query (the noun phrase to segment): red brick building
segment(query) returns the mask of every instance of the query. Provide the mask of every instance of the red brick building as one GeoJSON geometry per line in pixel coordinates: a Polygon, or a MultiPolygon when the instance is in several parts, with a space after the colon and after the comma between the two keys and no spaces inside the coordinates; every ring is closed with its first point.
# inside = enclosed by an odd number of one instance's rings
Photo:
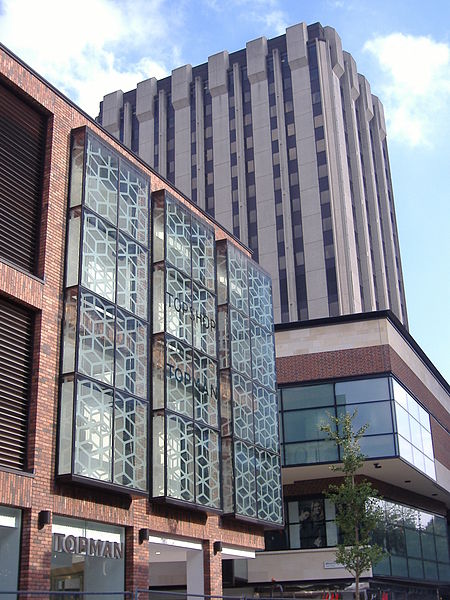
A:
{"type": "Polygon", "coordinates": [[[249,557],[264,546],[263,529],[282,521],[271,307],[260,310],[251,277],[270,294],[270,281],[248,257],[249,251],[49,84],[2,46],[0,50],[0,559],[0,589],[97,591],[147,589],[173,560],[191,592],[222,594],[222,558],[249,557]],[[273,417],[271,433],[252,423],[249,438],[244,440],[231,416],[231,404],[239,402],[237,381],[245,383],[252,414],[262,405],[273,417]],[[232,335],[241,320],[251,329],[242,348],[232,335]],[[269,469],[273,478],[271,499],[263,495],[262,484],[269,469]],[[233,265],[248,277],[240,288],[233,285],[233,265]],[[268,341],[270,350],[258,356],[265,373],[256,363],[256,350],[268,341]],[[222,338],[225,321],[231,332],[233,349],[222,338]],[[218,380],[222,389],[219,408],[218,380]]]}

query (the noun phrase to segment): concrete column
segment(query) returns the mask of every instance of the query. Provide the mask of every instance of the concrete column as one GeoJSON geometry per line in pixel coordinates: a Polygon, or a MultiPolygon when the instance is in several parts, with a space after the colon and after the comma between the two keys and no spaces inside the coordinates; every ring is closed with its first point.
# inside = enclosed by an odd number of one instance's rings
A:
{"type": "Polygon", "coordinates": [[[342,79],[343,96],[346,119],[348,146],[348,155],[352,175],[353,197],[356,221],[354,221],[358,237],[362,292],[365,311],[375,311],[375,296],[372,265],[370,253],[370,248],[366,207],[362,168],[360,156],[360,147],[358,133],[358,125],[355,107],[355,102],[360,93],[356,64],[352,56],[344,51],[344,73],[342,79]]]}
{"type": "Polygon", "coordinates": [[[201,595],[205,594],[204,556],[202,551],[196,550],[190,550],[186,552],[186,573],[187,595],[187,600],[197,600],[195,596],[189,596],[189,594],[201,595]]]}
{"type": "Polygon", "coordinates": [[[103,101],[102,122],[102,126],[111,134],[118,139],[120,139],[120,112],[123,106],[123,93],[121,89],[104,96],[103,101]]]}
{"type": "Polygon", "coordinates": [[[243,109],[242,86],[240,68],[238,63],[233,64],[233,77],[235,101],[235,115],[236,137],[237,159],[238,192],[239,202],[239,218],[240,238],[243,243],[248,245],[248,225],[247,210],[246,187],[245,160],[244,126],[243,119],[243,109]]]}
{"type": "Polygon", "coordinates": [[[271,138],[268,93],[268,86],[266,66],[267,46],[267,39],[263,37],[247,43],[246,47],[247,63],[247,72],[251,89],[252,124],[254,146],[254,159],[257,206],[257,224],[259,263],[272,276],[273,288],[274,314],[276,322],[280,320],[280,296],[274,196],[271,138]]]}
{"type": "Polygon", "coordinates": [[[158,139],[159,161],[158,172],[165,178],[167,174],[167,97],[164,90],[159,90],[159,134],[158,139]]]}
{"type": "Polygon", "coordinates": [[[327,158],[329,173],[330,196],[335,252],[335,257],[339,305],[341,314],[361,312],[361,301],[353,218],[350,188],[340,85],[340,79],[344,72],[344,62],[341,41],[335,30],[330,27],[324,27],[327,43],[318,43],[320,60],[322,65],[322,97],[323,113],[326,125],[327,158]]]}
{"type": "Polygon", "coordinates": [[[374,258],[374,266],[377,285],[376,293],[380,311],[388,307],[387,283],[379,213],[375,176],[375,167],[372,154],[372,146],[370,136],[370,122],[373,117],[373,110],[372,97],[369,84],[365,78],[359,74],[360,95],[357,101],[359,108],[359,128],[361,140],[360,150],[362,153],[364,161],[364,173],[366,185],[366,204],[368,212],[368,224],[370,228],[371,236],[371,248],[374,258]]]}
{"type": "Polygon", "coordinates": [[[281,191],[282,197],[283,223],[286,267],[288,299],[289,317],[291,321],[298,321],[298,316],[296,286],[292,223],[291,214],[292,214],[290,198],[286,135],[285,116],[282,74],[280,55],[277,48],[273,52],[274,79],[278,130],[278,134],[280,165],[281,191]]]}
{"type": "Polygon", "coordinates": [[[197,178],[197,203],[204,211],[206,207],[205,190],[205,159],[204,136],[204,97],[203,82],[200,77],[196,77],[195,82],[195,94],[196,116],[196,146],[197,178]]]}
{"type": "Polygon", "coordinates": [[[323,243],[321,212],[317,172],[316,149],[322,148],[316,146],[314,130],[307,48],[307,27],[305,22],[291,27],[286,30],[286,35],[289,64],[291,71],[298,162],[305,264],[306,284],[308,292],[308,315],[310,319],[329,316],[325,263],[323,243]]]}
{"type": "Polygon", "coordinates": [[[171,99],[175,115],[175,186],[188,196],[191,197],[191,145],[190,116],[190,84],[192,80],[192,69],[191,65],[185,65],[172,71],[171,84],[171,99]]]}
{"type": "Polygon", "coordinates": [[[123,112],[124,117],[123,122],[123,143],[129,148],[131,148],[132,132],[132,107],[130,102],[125,102],[123,112]]]}
{"type": "Polygon", "coordinates": [[[388,192],[388,185],[386,172],[387,168],[383,154],[383,148],[382,144],[386,136],[386,130],[383,106],[377,97],[372,95],[372,101],[374,113],[374,117],[371,122],[372,142],[374,161],[377,177],[376,181],[379,200],[380,217],[382,220],[383,228],[382,232],[384,244],[384,255],[386,272],[390,293],[390,309],[403,321],[400,296],[399,280],[400,278],[396,264],[396,250],[393,233],[393,225],[391,219],[391,207],[388,192]]]}
{"type": "Polygon", "coordinates": [[[229,122],[228,76],[229,61],[228,52],[223,51],[208,58],[208,82],[212,100],[213,147],[214,165],[214,194],[215,218],[230,231],[233,231],[232,214],[231,184],[230,145],[229,122]]]}
{"type": "Polygon", "coordinates": [[[156,78],[151,78],[137,84],[136,95],[136,116],[139,123],[139,154],[141,158],[151,166],[154,167],[154,100],[157,93],[157,82],[156,78]]]}

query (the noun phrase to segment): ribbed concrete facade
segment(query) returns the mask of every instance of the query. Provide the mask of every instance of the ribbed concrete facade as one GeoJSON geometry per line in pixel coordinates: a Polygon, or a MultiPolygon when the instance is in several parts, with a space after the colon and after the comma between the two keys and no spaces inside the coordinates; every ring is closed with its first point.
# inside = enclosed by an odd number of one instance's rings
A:
{"type": "Polygon", "coordinates": [[[99,118],[104,127],[133,150],[251,248],[257,261],[273,276],[275,322],[297,321],[390,308],[407,327],[407,317],[389,164],[383,108],[378,98],[372,95],[369,82],[359,73],[353,57],[342,50],[341,40],[333,28],[301,23],[288,28],[285,35],[268,40],[264,37],[248,42],[245,49],[230,54],[224,51],[208,58],[208,62],[198,66],[185,65],[174,70],[172,76],[162,80],[148,79],[129,92],[116,91],[104,97],[99,118]]]}

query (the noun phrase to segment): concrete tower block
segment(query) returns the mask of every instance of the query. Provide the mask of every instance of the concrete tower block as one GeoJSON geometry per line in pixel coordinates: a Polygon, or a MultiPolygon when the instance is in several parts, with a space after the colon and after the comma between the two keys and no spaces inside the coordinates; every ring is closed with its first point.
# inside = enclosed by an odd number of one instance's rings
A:
{"type": "Polygon", "coordinates": [[[365,117],[368,122],[374,117],[371,91],[370,85],[366,78],[360,74],[358,74],[358,78],[360,87],[360,91],[362,103],[365,111],[365,117]]]}
{"type": "Polygon", "coordinates": [[[136,116],[139,122],[154,118],[154,98],[157,93],[157,82],[156,78],[151,78],[137,84],[136,99],[136,116]]]}
{"type": "Polygon", "coordinates": [[[103,106],[102,125],[111,134],[118,138],[120,131],[120,111],[123,106],[123,93],[121,89],[106,95],[103,99],[103,106]]]}
{"type": "Polygon", "coordinates": [[[305,66],[308,62],[307,51],[307,41],[308,39],[307,26],[304,22],[287,28],[286,35],[288,59],[289,65],[292,70],[305,66]]]}
{"type": "Polygon", "coordinates": [[[247,69],[247,73],[249,80],[252,84],[265,80],[267,76],[266,67],[266,58],[268,51],[267,40],[264,36],[257,39],[246,43],[247,69]]]}
{"type": "Polygon", "coordinates": [[[326,26],[324,29],[325,37],[328,42],[330,46],[331,62],[332,68],[335,74],[340,78],[344,72],[344,62],[341,39],[337,32],[332,27],[326,26]]]}
{"type": "Polygon", "coordinates": [[[183,108],[189,105],[190,101],[190,84],[192,80],[192,66],[189,64],[178,68],[172,71],[171,84],[171,95],[172,104],[175,110],[183,108]]]}
{"type": "Polygon", "coordinates": [[[372,95],[372,100],[375,118],[376,118],[380,134],[380,140],[384,140],[386,136],[386,126],[384,112],[384,108],[378,97],[372,95]]]}
{"type": "Polygon", "coordinates": [[[360,93],[359,81],[358,76],[356,63],[353,57],[348,53],[344,51],[343,54],[344,62],[344,66],[345,70],[348,74],[350,85],[350,91],[352,100],[356,100],[360,93]]]}
{"type": "Polygon", "coordinates": [[[227,93],[228,87],[228,82],[227,71],[229,67],[229,56],[227,51],[223,51],[208,57],[208,74],[209,90],[212,97],[227,93]]]}

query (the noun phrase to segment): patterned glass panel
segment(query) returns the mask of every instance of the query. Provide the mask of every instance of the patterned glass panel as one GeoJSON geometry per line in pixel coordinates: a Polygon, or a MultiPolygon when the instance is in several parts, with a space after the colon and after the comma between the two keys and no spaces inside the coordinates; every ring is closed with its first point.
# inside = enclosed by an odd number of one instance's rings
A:
{"type": "Polygon", "coordinates": [[[220,508],[220,480],[219,457],[219,437],[217,432],[206,427],[195,426],[195,441],[196,445],[195,449],[196,493],[196,501],[200,504],[216,508],[220,508]]]}
{"type": "Polygon", "coordinates": [[[113,306],[90,294],[82,293],[80,303],[79,345],[78,360],[78,371],[102,382],[112,384],[113,380],[114,342],[114,324],[115,310],[113,306]]]}
{"type": "Polygon", "coordinates": [[[147,245],[149,237],[148,233],[149,229],[149,201],[148,197],[149,189],[149,183],[148,179],[141,176],[128,166],[123,165],[120,170],[119,220],[118,221],[119,228],[127,233],[142,244],[147,245]]]}
{"type": "Polygon", "coordinates": [[[217,352],[216,321],[216,311],[215,296],[204,289],[198,286],[193,283],[193,345],[198,349],[211,356],[215,357],[217,352]]]}
{"type": "Polygon", "coordinates": [[[251,376],[250,346],[249,323],[249,319],[245,317],[237,311],[232,309],[230,312],[230,327],[231,349],[231,365],[233,369],[249,377],[251,376]]]}
{"type": "Polygon", "coordinates": [[[273,312],[272,307],[271,282],[270,277],[261,272],[256,266],[249,262],[248,266],[250,318],[255,321],[268,330],[272,330],[273,324],[273,312]]]}
{"type": "Polygon", "coordinates": [[[115,225],[117,222],[117,201],[118,179],[118,159],[114,152],[99,142],[96,138],[88,136],[86,171],[86,185],[85,204],[101,216],[106,218],[115,225]]]}
{"type": "Polygon", "coordinates": [[[194,501],[194,483],[193,424],[185,421],[180,417],[168,414],[166,425],[167,431],[166,435],[167,487],[167,495],[170,497],[192,502],[194,501]]]}
{"type": "Polygon", "coordinates": [[[233,408],[234,430],[235,435],[240,438],[250,442],[254,442],[253,404],[252,391],[252,384],[250,380],[235,373],[232,374],[233,398],[233,408]]]}
{"type": "Polygon", "coordinates": [[[253,378],[263,385],[273,390],[275,389],[276,380],[275,377],[275,362],[273,338],[272,334],[267,332],[259,326],[252,323],[251,328],[252,356],[252,370],[253,378]]]}
{"type": "Polygon", "coordinates": [[[147,394],[147,358],[148,354],[147,339],[147,325],[119,310],[117,314],[116,339],[116,371],[115,386],[127,392],[145,398],[147,394]]]}
{"type": "Polygon", "coordinates": [[[256,497],[255,460],[255,452],[254,447],[237,440],[234,445],[235,455],[234,454],[235,477],[235,485],[236,513],[250,517],[257,517],[256,506],[256,497]]]}
{"type": "Polygon", "coordinates": [[[255,443],[265,448],[277,452],[278,450],[278,415],[277,398],[275,392],[271,392],[260,386],[254,386],[254,397],[255,443]]]}
{"type": "Polygon", "coordinates": [[[167,268],[166,275],[166,332],[191,345],[192,343],[191,280],[174,269],[167,268]]]}
{"type": "Polygon", "coordinates": [[[192,276],[194,280],[199,282],[205,287],[214,292],[215,288],[214,243],[214,232],[196,220],[192,218],[192,276]]]}
{"type": "Polygon", "coordinates": [[[217,366],[216,362],[205,356],[199,353],[194,351],[194,389],[195,411],[195,419],[203,422],[214,427],[218,427],[218,407],[217,366]]]}
{"type": "Polygon", "coordinates": [[[174,340],[167,339],[166,344],[166,379],[167,409],[169,409],[192,418],[193,414],[192,379],[192,350],[186,346],[174,340]]]}
{"type": "Polygon", "coordinates": [[[116,266],[115,262],[116,244],[116,233],[114,229],[97,217],[89,213],[85,213],[84,217],[83,238],[82,274],[81,281],[82,285],[111,301],[115,301],[115,284],[116,266]]]}
{"type": "Polygon", "coordinates": [[[274,523],[282,523],[283,519],[282,510],[281,485],[280,476],[280,460],[278,455],[263,451],[257,450],[256,455],[257,481],[258,518],[267,521],[274,523]]]}
{"type": "Polygon", "coordinates": [[[147,490],[147,436],[148,408],[147,403],[131,398],[123,397],[117,393],[116,397],[114,417],[114,482],[122,485],[143,490],[147,490]]]}
{"type": "Polygon", "coordinates": [[[222,453],[221,457],[223,490],[223,509],[225,513],[231,513],[234,509],[234,499],[233,495],[234,489],[234,480],[233,457],[233,447],[231,438],[222,439],[222,453]]]}
{"type": "Polygon", "coordinates": [[[230,304],[234,307],[246,314],[248,314],[248,288],[247,265],[247,257],[241,252],[235,248],[230,244],[228,247],[228,278],[229,300],[230,304]]]}
{"type": "Polygon", "coordinates": [[[166,257],[168,262],[189,276],[191,275],[191,254],[190,217],[186,210],[183,209],[180,204],[169,199],[166,204],[166,257]]]}
{"type": "Polygon", "coordinates": [[[80,380],[77,386],[76,415],[75,444],[75,474],[106,481],[111,480],[112,454],[112,413],[113,395],[111,390],[92,382],[80,380]]]}
{"type": "Polygon", "coordinates": [[[60,409],[59,420],[60,426],[59,433],[58,474],[64,474],[72,472],[71,471],[73,415],[74,382],[72,378],[65,378],[62,384],[61,389],[60,409]]]}
{"type": "Polygon", "coordinates": [[[165,459],[166,455],[165,450],[165,445],[164,416],[161,414],[157,414],[153,417],[152,424],[152,464],[153,466],[151,479],[152,489],[152,495],[155,497],[159,497],[164,496],[164,475],[165,459]]]}
{"type": "Polygon", "coordinates": [[[218,312],[219,352],[220,369],[229,368],[230,364],[230,342],[229,319],[228,311],[221,307],[218,312]]]}
{"type": "Polygon", "coordinates": [[[124,308],[142,318],[147,318],[148,298],[148,253],[137,244],[120,234],[118,248],[117,287],[117,303],[124,308]]]}

